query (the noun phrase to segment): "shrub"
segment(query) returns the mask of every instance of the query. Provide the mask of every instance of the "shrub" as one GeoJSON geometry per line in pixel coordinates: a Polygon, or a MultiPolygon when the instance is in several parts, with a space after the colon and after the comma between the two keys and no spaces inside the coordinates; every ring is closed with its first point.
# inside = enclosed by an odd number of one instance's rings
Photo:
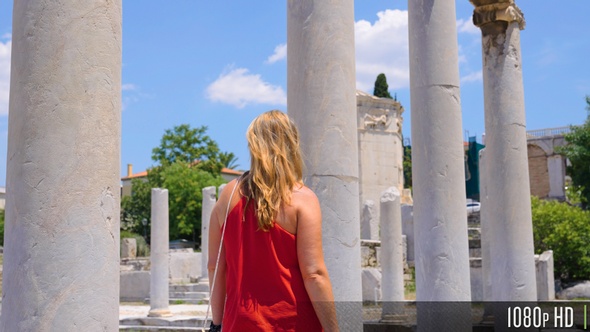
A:
{"type": "Polygon", "coordinates": [[[144,238],[141,235],[127,231],[122,230],[120,233],[120,239],[127,238],[132,238],[136,239],[137,249],[137,256],[140,257],[148,257],[150,254],[150,249],[144,238]]]}
{"type": "Polygon", "coordinates": [[[533,196],[532,201],[532,213],[535,253],[539,254],[547,250],[553,250],[554,256],[554,265],[555,277],[565,280],[573,280],[590,279],[590,213],[570,204],[553,201],[545,201],[533,196]]]}

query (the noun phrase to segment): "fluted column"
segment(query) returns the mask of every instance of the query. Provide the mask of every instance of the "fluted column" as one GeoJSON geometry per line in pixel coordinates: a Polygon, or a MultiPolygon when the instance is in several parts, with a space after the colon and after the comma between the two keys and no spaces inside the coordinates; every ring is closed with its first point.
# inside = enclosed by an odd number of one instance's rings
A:
{"type": "Polygon", "coordinates": [[[412,113],[412,149],[415,243],[416,286],[418,306],[418,328],[422,331],[456,331],[471,328],[469,306],[453,309],[454,315],[448,315],[451,302],[442,306],[439,301],[471,301],[469,266],[464,159],[459,83],[458,54],[455,8],[454,1],[408,0],[408,9],[410,68],[410,81],[412,113]]]}
{"type": "Polygon", "coordinates": [[[490,245],[490,261],[493,301],[537,301],[530,193],[523,85],[520,46],[520,31],[525,25],[523,14],[512,0],[500,1],[470,0],[475,6],[473,21],[482,30],[484,96],[486,140],[485,157],[486,174],[482,180],[487,191],[486,210],[491,212],[486,214],[487,231],[490,245]]]}
{"type": "Polygon", "coordinates": [[[30,0],[14,2],[12,40],[12,61],[9,115],[6,208],[1,331],[118,331],[119,278],[120,134],[121,119],[121,1],[30,0]]]}
{"type": "Polygon", "coordinates": [[[354,0],[330,1],[309,0],[303,1],[288,0],[288,113],[296,122],[300,131],[301,145],[306,164],[304,181],[317,195],[321,204],[323,219],[323,247],[326,261],[333,287],[340,328],[344,331],[362,331],[361,303],[362,299],[360,242],[358,156],[355,73],[354,26],[354,0]]]}

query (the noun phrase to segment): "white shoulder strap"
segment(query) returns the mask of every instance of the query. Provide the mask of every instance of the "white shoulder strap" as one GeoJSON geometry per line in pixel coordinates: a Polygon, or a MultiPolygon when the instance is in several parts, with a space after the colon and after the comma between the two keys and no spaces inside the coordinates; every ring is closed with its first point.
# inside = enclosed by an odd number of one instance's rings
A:
{"type": "MultiPolygon", "coordinates": [[[[223,242],[225,231],[227,227],[227,220],[230,208],[231,203],[236,189],[239,185],[241,179],[241,175],[236,182],[231,194],[227,205],[226,212],[224,220],[224,225],[221,236],[218,253],[217,255],[215,268],[209,297],[209,301],[207,309],[206,316],[203,322],[203,331],[205,330],[211,305],[211,300],[215,286],[215,284],[218,268],[221,253],[223,242]]],[[[204,256],[202,259],[206,259],[204,256]]]]}

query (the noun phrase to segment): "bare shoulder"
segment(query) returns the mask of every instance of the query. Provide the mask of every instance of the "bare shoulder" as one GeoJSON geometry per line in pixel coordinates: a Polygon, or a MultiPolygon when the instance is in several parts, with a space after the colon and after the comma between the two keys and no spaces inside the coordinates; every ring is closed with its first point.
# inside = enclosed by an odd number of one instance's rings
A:
{"type": "Polygon", "coordinates": [[[302,185],[295,188],[292,193],[292,205],[296,207],[303,206],[315,205],[319,205],[319,201],[315,193],[308,187],[304,185],[302,185]]]}

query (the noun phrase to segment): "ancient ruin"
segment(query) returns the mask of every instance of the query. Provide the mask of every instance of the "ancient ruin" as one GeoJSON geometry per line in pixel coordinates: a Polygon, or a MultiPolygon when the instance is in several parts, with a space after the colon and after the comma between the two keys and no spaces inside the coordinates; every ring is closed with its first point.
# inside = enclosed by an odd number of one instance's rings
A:
{"type": "MultiPolygon", "coordinates": [[[[403,186],[401,129],[403,108],[398,103],[355,92],[354,10],[353,0],[338,1],[288,1],[288,113],[298,124],[306,164],[305,183],[317,193],[323,211],[323,245],[342,331],[362,331],[363,274],[380,281],[379,297],[372,284],[373,297],[394,303],[403,301],[404,246],[407,261],[415,262],[419,331],[452,331],[471,328],[470,304],[475,283],[485,300],[534,301],[540,296],[551,299],[551,280],[547,272],[553,264],[550,252],[538,257],[536,273],[533,252],[528,167],[519,35],[525,18],[512,0],[469,0],[475,5],[474,22],[482,31],[485,91],[486,147],[482,154],[482,226],[481,267],[477,283],[469,282],[474,274],[469,255],[455,8],[454,3],[429,0],[408,1],[412,120],[414,207],[400,207],[403,186]],[[384,156],[382,165],[371,163],[376,153],[384,156]],[[361,260],[367,260],[374,270],[361,270],[361,260]],[[441,310],[436,304],[442,302],[459,304],[441,310]],[[383,272],[383,283],[376,272],[379,262],[383,272]],[[369,243],[361,254],[361,238],[369,243]]],[[[119,272],[119,187],[121,108],[121,2],[36,1],[14,2],[13,55],[10,100],[3,297],[0,331],[75,331],[80,327],[90,331],[118,331],[119,282],[133,288],[131,280],[119,272]],[[54,47],[58,36],[61,47],[54,47]]],[[[141,300],[149,289],[152,316],[169,316],[169,280],[192,280],[195,270],[173,274],[175,260],[168,247],[167,190],[153,189],[151,271],[126,271],[143,286],[128,297],[141,300]]],[[[207,242],[208,215],[215,201],[215,187],[203,189],[203,249],[207,242]]],[[[404,316],[396,306],[383,309],[382,321],[401,322],[404,316]]],[[[561,173],[563,164],[544,150],[549,173],[561,173]]],[[[198,261],[190,256],[202,280],[206,277],[206,248],[198,261]]],[[[125,259],[133,259],[133,240],[125,243],[125,259]]],[[[552,197],[563,194],[555,190],[562,184],[554,181],[547,194],[552,197]]]]}

